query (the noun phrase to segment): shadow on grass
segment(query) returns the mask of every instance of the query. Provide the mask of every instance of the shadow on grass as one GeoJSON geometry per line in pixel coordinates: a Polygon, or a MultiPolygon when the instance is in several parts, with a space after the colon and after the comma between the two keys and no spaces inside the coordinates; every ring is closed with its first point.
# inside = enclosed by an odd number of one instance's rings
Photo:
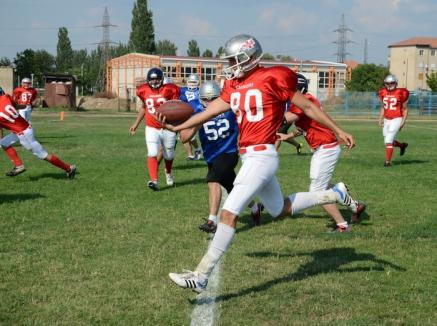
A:
{"type": "Polygon", "coordinates": [[[239,297],[254,293],[265,291],[272,287],[282,283],[299,281],[319,274],[334,273],[372,272],[371,271],[381,272],[389,268],[402,272],[406,271],[406,269],[390,262],[385,260],[379,259],[372,254],[368,253],[357,253],[354,248],[336,248],[316,250],[311,252],[282,253],[266,252],[258,252],[248,253],[247,256],[254,258],[265,258],[271,257],[288,259],[293,257],[308,256],[313,257],[312,261],[306,263],[299,267],[296,272],[282,276],[249,288],[233,293],[221,295],[216,298],[216,301],[226,301],[236,297],[239,297]],[[341,266],[354,262],[365,261],[374,264],[374,266],[364,267],[353,267],[349,268],[341,266]]]}
{"type": "Polygon", "coordinates": [[[40,198],[44,198],[46,197],[40,194],[0,194],[0,204],[5,203],[10,203],[23,201],[36,199],[40,198]]]}
{"type": "MultiPolygon", "coordinates": [[[[261,222],[260,226],[269,224],[273,222],[279,222],[285,219],[292,218],[292,219],[305,218],[320,219],[324,219],[331,223],[332,223],[332,228],[335,227],[335,223],[329,216],[327,213],[322,212],[318,214],[308,214],[304,213],[292,216],[289,216],[281,218],[274,218],[269,215],[264,211],[261,217],[261,222]]],[[[239,222],[243,224],[243,226],[237,228],[237,233],[245,232],[255,226],[250,215],[246,214],[239,218],[239,222]]],[[[367,223],[361,224],[361,222],[371,220],[370,219],[370,215],[366,211],[361,214],[360,219],[360,223],[357,224],[368,226],[373,224],[371,223],[367,223]]],[[[340,211],[345,220],[350,223],[351,219],[351,212],[346,209],[340,209],[340,211]]]]}
{"type": "Polygon", "coordinates": [[[395,161],[393,162],[393,166],[399,165],[403,165],[418,164],[422,164],[430,162],[426,160],[403,160],[401,161],[395,161]]]}
{"type": "Polygon", "coordinates": [[[159,190],[170,190],[174,188],[178,188],[190,185],[200,184],[204,184],[206,183],[205,178],[193,178],[195,179],[190,179],[182,181],[175,180],[175,186],[164,186],[159,190]]]}
{"type": "MultiPolygon", "coordinates": [[[[55,173],[44,173],[37,176],[29,176],[29,180],[32,181],[37,181],[41,179],[59,179],[70,180],[66,177],[65,172],[59,171],[61,172],[55,173]]],[[[78,172],[75,174],[77,175],[80,173],[78,172]]]]}

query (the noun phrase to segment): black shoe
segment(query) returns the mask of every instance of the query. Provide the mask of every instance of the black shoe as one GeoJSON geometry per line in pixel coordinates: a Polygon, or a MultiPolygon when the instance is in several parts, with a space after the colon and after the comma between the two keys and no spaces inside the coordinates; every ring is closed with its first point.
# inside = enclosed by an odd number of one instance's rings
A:
{"type": "Polygon", "coordinates": [[[16,176],[26,171],[26,170],[23,164],[19,166],[15,166],[8,172],[4,175],[11,177],[16,176]]]}
{"type": "Polygon", "coordinates": [[[384,167],[391,167],[392,165],[392,163],[391,162],[387,162],[387,160],[384,164],[384,167]]]}
{"type": "Polygon", "coordinates": [[[71,165],[69,171],[66,171],[66,176],[70,179],[74,179],[77,171],[77,169],[75,165],[71,165]]]}
{"type": "Polygon", "coordinates": [[[400,156],[403,156],[405,153],[407,146],[408,148],[408,143],[402,143],[400,149],[400,156]]]}
{"type": "Polygon", "coordinates": [[[157,182],[153,181],[148,181],[147,185],[150,189],[154,191],[158,191],[159,189],[157,182]]]}
{"type": "Polygon", "coordinates": [[[217,226],[213,221],[205,219],[205,223],[199,225],[199,229],[207,233],[215,233],[217,228],[217,226]]]}
{"type": "Polygon", "coordinates": [[[303,143],[299,143],[298,146],[297,148],[296,146],[297,155],[300,155],[302,152],[303,147],[303,143]]]}
{"type": "Polygon", "coordinates": [[[264,205],[261,203],[256,203],[257,207],[257,208],[256,212],[251,212],[251,215],[252,221],[255,226],[259,226],[261,223],[261,213],[264,209],[264,205]]]}
{"type": "Polygon", "coordinates": [[[363,203],[358,203],[357,209],[356,213],[353,213],[351,217],[351,223],[356,224],[361,222],[361,214],[365,211],[366,207],[367,206],[363,203]]]}

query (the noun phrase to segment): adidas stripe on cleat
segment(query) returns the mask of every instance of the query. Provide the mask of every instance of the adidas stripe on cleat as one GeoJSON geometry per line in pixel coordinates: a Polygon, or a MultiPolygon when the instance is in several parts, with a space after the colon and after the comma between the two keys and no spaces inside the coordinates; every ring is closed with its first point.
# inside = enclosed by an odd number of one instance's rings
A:
{"type": "Polygon", "coordinates": [[[176,273],[169,273],[170,279],[179,286],[185,289],[190,289],[198,293],[200,293],[206,289],[208,283],[208,279],[206,277],[202,277],[197,271],[190,271],[186,270],[185,273],[178,274],[176,273]]]}

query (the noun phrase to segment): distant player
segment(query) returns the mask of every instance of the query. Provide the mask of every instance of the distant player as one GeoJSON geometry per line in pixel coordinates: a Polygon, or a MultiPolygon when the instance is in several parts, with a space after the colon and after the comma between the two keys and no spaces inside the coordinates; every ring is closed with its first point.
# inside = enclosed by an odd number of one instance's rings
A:
{"type": "MultiPolygon", "coordinates": [[[[294,146],[296,149],[297,154],[299,155],[302,153],[303,147],[303,143],[297,142],[294,138],[291,138],[287,139],[277,139],[275,143],[275,147],[277,151],[278,151],[282,142],[283,141],[284,141],[294,146]]],[[[287,134],[292,124],[293,123],[289,123],[284,119],[278,131],[278,133],[285,134],[287,134]]],[[[290,103],[287,103],[286,106],[285,111],[287,111],[289,107],[290,103]]],[[[297,74],[299,80],[299,76],[304,76],[300,74],[297,74]]]]}
{"type": "MultiPolygon", "coordinates": [[[[297,214],[303,210],[318,205],[338,202],[345,203],[348,199],[347,189],[342,182],[330,189],[318,192],[302,192],[283,197],[278,181],[275,175],[279,165],[279,158],[274,145],[280,125],[283,119],[285,105],[289,100],[299,106],[308,116],[332,129],[343,142],[351,149],[355,144],[354,137],[344,131],[326,114],[296,90],[297,84],[296,74],[285,66],[274,66],[267,68],[258,65],[263,54],[261,45],[253,36],[242,34],[229,39],[224,46],[222,59],[228,60],[228,66],[223,70],[226,80],[220,96],[209,104],[207,110],[193,116],[177,127],[165,124],[166,128],[176,131],[196,126],[231,109],[236,115],[239,128],[239,152],[243,162],[234,183],[234,187],[224,203],[215,235],[207,251],[193,272],[177,273],[170,273],[169,278],[180,287],[201,292],[206,288],[209,276],[217,263],[230,246],[236,233],[236,227],[239,215],[254,197],[259,197],[262,203],[271,216],[278,217],[297,214]]],[[[164,124],[166,119],[158,113],[158,117],[164,124]]]]}
{"type": "MultiPolygon", "coordinates": [[[[199,90],[200,80],[198,74],[190,74],[187,80],[187,86],[181,88],[180,100],[188,103],[194,108],[201,106],[199,98],[199,90]]],[[[196,138],[194,133],[192,137],[188,142],[183,143],[184,148],[187,152],[187,160],[199,160],[202,155],[202,150],[199,145],[196,138]]]]}
{"type": "Polygon", "coordinates": [[[13,98],[14,102],[18,105],[18,112],[25,120],[30,122],[31,114],[33,107],[35,101],[36,101],[38,94],[36,89],[32,87],[30,78],[23,78],[21,82],[21,86],[14,89],[13,92],[13,98]]]}
{"type": "Polygon", "coordinates": [[[169,100],[179,99],[180,93],[179,88],[174,84],[171,83],[163,85],[164,76],[161,68],[152,68],[147,72],[146,83],[137,87],[137,96],[142,100],[143,104],[137,116],[136,120],[129,130],[131,134],[134,134],[140,122],[144,119],[145,123],[145,137],[147,148],[147,165],[150,178],[147,184],[149,188],[155,191],[159,190],[158,181],[158,150],[162,146],[165,165],[166,184],[170,186],[174,186],[174,181],[172,173],[172,166],[175,153],[176,133],[162,128],[161,123],[156,120],[153,116],[159,106],[169,100]]]}
{"type": "Polygon", "coordinates": [[[20,115],[15,108],[11,97],[4,93],[3,89],[0,86],[0,128],[4,128],[12,132],[0,140],[0,144],[6,154],[14,164],[13,169],[5,175],[13,177],[22,173],[26,170],[22,162],[14,148],[11,145],[17,138],[23,147],[31,152],[40,159],[47,161],[53,165],[65,171],[68,178],[73,179],[76,174],[76,166],[65,163],[56,156],[52,154],[48,154],[39,142],[35,139],[31,125],[22,117],[20,115]]]}
{"type": "Polygon", "coordinates": [[[397,133],[404,127],[408,114],[407,104],[409,96],[409,91],[405,88],[397,88],[397,78],[393,75],[387,75],[384,80],[385,87],[379,90],[379,97],[383,104],[380,111],[379,124],[383,129],[383,133],[386,150],[385,151],[386,155],[384,166],[388,167],[392,166],[392,161],[393,147],[400,147],[400,155],[403,156],[409,143],[401,143],[395,140],[397,133]]]}
{"type": "MultiPolygon", "coordinates": [[[[303,135],[313,152],[310,168],[310,177],[311,181],[309,189],[310,192],[325,190],[329,188],[336,164],[340,156],[341,150],[340,145],[334,132],[304,114],[305,113],[293,103],[285,114],[286,123],[296,125],[297,129],[289,134],[279,133],[281,140],[285,140],[291,139],[297,136],[303,135]]],[[[327,204],[322,206],[325,210],[334,220],[336,224],[335,232],[348,232],[350,228],[347,221],[345,221],[336,204],[327,204]]],[[[316,105],[322,111],[322,107],[320,103],[314,96],[307,92],[308,88],[308,83],[306,78],[302,74],[297,74],[298,80],[297,88],[305,97],[316,105]]],[[[351,202],[347,206],[353,213],[351,222],[360,222],[360,216],[365,209],[365,205],[356,201],[351,198],[351,202]]]]}
{"type": "MultiPolygon", "coordinates": [[[[209,193],[209,216],[206,222],[198,227],[199,229],[208,233],[215,233],[218,222],[218,213],[222,195],[221,186],[226,189],[228,194],[231,192],[236,175],[234,170],[238,163],[238,126],[234,112],[230,110],[217,116],[206,122],[201,126],[183,130],[180,133],[182,142],[187,142],[198,130],[204,158],[208,166],[207,180],[209,193]]],[[[199,92],[199,102],[197,106],[194,106],[194,114],[200,113],[206,110],[209,103],[219,97],[221,91],[218,83],[214,81],[207,81],[201,85],[199,92]]],[[[248,205],[252,210],[252,217],[257,218],[260,213],[260,207],[253,202],[248,205]]]]}

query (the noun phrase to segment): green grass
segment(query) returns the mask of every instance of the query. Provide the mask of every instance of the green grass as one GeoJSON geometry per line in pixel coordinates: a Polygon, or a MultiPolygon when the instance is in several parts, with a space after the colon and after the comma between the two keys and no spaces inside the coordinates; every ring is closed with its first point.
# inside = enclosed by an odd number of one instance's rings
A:
{"type": "MultiPolygon", "coordinates": [[[[67,112],[65,121],[59,123],[57,114],[34,114],[33,121],[36,136],[49,152],[53,152],[66,161],[77,164],[80,173],[74,181],[65,180],[62,172],[17,146],[28,170],[16,178],[0,177],[0,324],[75,325],[103,324],[120,325],[188,325],[195,302],[195,293],[177,288],[170,282],[166,274],[186,268],[194,268],[206,249],[208,238],[196,229],[207,212],[207,189],[204,180],[206,169],[203,162],[186,162],[183,147],[178,144],[174,175],[178,187],[169,189],[161,181],[162,191],[154,193],[146,187],[145,150],[142,128],[134,137],[127,130],[135,118],[135,113],[119,116],[67,112]]],[[[437,121],[411,121],[398,137],[411,145],[402,159],[396,151],[392,168],[383,168],[384,150],[381,132],[374,121],[341,121],[341,125],[354,134],[359,145],[352,151],[344,150],[334,178],[346,181],[356,196],[368,204],[367,218],[349,234],[329,234],[330,220],[321,209],[313,209],[298,217],[275,221],[266,216],[262,227],[252,228],[247,211],[242,215],[237,235],[222,264],[222,289],[218,300],[221,325],[437,325],[437,252],[436,187],[437,153],[435,149],[437,121]]],[[[287,143],[281,147],[281,164],[278,175],[284,194],[307,190],[309,183],[309,155],[298,157],[287,143]]],[[[12,167],[3,153],[0,158],[2,174],[12,167]]],[[[342,210],[348,219],[351,214],[342,210]]]]}

